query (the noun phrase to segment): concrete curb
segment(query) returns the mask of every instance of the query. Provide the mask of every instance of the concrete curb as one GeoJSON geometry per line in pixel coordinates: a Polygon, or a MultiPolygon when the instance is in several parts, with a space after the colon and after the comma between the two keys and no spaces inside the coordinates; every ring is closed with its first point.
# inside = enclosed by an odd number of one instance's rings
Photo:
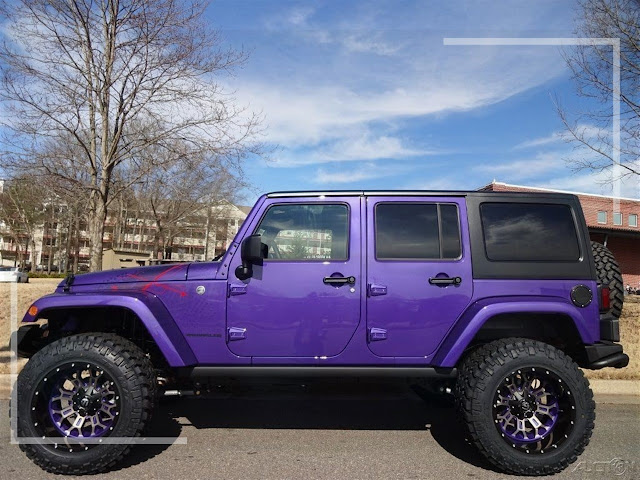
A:
{"type": "Polygon", "coordinates": [[[617,395],[640,396],[640,380],[614,380],[592,379],[589,381],[592,391],[597,395],[617,395]]]}
{"type": "MultiPolygon", "coordinates": [[[[606,380],[592,379],[590,384],[596,398],[597,403],[607,403],[640,404],[640,380],[606,380]]],[[[11,391],[11,376],[8,374],[0,374],[0,399],[8,399],[11,391]]]]}

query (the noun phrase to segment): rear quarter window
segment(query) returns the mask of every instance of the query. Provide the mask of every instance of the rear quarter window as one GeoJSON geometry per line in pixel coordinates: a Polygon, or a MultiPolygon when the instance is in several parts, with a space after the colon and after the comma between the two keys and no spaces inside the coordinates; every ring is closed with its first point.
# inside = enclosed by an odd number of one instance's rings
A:
{"type": "Polygon", "coordinates": [[[574,217],[570,206],[558,204],[526,203],[483,203],[480,207],[480,211],[486,255],[490,261],[529,261],[533,262],[556,261],[576,262],[580,260],[580,250],[574,217]]]}

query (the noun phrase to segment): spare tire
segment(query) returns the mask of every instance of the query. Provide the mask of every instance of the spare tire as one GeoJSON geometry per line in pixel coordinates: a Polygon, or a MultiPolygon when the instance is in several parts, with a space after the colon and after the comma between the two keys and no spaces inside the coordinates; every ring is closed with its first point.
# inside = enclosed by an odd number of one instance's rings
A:
{"type": "Polygon", "coordinates": [[[591,243],[596,269],[598,281],[610,288],[610,302],[612,314],[618,319],[621,315],[624,299],[624,288],[621,270],[611,251],[601,243],[592,241],[591,243]]]}

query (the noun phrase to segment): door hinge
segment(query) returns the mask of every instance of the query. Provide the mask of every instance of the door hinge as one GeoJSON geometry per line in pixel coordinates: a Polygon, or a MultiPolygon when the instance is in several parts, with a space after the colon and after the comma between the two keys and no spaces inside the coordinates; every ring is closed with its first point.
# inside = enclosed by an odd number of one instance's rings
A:
{"type": "Polygon", "coordinates": [[[385,340],[387,339],[387,331],[386,329],[378,328],[370,328],[369,331],[369,341],[371,342],[385,340]]]}

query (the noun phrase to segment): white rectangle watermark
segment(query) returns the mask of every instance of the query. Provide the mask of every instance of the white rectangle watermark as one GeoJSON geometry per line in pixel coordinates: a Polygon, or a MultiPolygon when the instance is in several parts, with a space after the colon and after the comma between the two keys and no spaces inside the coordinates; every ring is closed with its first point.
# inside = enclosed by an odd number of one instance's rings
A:
{"type": "Polygon", "coordinates": [[[620,126],[621,83],[620,76],[620,64],[621,50],[619,38],[557,37],[444,37],[442,45],[449,46],[612,46],[612,52],[612,133],[612,167],[611,174],[613,189],[613,212],[620,212],[620,200],[622,188],[622,180],[623,171],[620,161],[620,145],[621,141],[620,126]]]}

